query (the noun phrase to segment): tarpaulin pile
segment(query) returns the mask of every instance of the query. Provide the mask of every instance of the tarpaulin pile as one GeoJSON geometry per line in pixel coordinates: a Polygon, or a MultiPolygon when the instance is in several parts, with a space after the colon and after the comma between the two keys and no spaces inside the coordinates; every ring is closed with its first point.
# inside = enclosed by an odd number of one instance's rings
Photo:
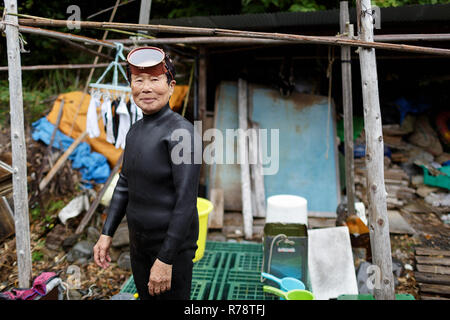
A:
{"type": "MultiPolygon", "coordinates": [[[[54,126],[56,124],[62,100],[63,100],[63,111],[55,138],[52,146],[61,150],[66,150],[86,129],[87,115],[91,98],[90,94],[86,94],[80,106],[80,102],[83,96],[83,92],[77,91],[68,93],[60,94],[55,101],[52,109],[48,115],[40,119],[32,124],[33,128],[32,138],[37,141],[41,141],[48,145],[50,141],[54,126]]],[[[107,136],[101,115],[98,120],[100,135],[94,138],[86,137],[84,142],[80,143],[68,158],[72,161],[72,167],[81,171],[83,180],[92,181],[99,183],[105,183],[110,174],[111,167],[115,165],[122,152],[122,147],[117,148],[114,144],[107,141],[107,136]]],[[[170,99],[170,106],[175,111],[179,110],[188,91],[188,86],[181,85],[177,85],[170,99]]],[[[92,186],[85,181],[85,186],[89,188],[92,186]]]]}

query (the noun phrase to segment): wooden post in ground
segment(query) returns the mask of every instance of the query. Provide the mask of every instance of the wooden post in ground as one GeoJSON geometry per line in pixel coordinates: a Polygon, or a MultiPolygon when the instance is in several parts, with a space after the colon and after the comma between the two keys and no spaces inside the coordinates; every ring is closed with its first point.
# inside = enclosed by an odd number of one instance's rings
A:
{"type": "Polygon", "coordinates": [[[251,188],[248,145],[247,140],[248,119],[247,106],[247,81],[239,78],[238,83],[238,99],[239,121],[238,147],[239,153],[239,160],[241,172],[242,204],[242,210],[244,226],[244,235],[245,239],[251,239],[253,234],[253,220],[252,205],[251,188]]]}
{"type": "MultiPolygon", "coordinates": [[[[345,167],[346,187],[347,203],[348,215],[350,216],[355,214],[355,209],[354,204],[355,200],[354,173],[353,121],[352,88],[351,63],[351,46],[341,46],[342,88],[344,121],[344,133],[345,155],[345,167]]],[[[340,1],[340,33],[342,34],[347,33],[347,37],[350,38],[353,36],[353,29],[350,25],[349,20],[348,1],[340,1]]]]}
{"type": "MultiPolygon", "coordinates": [[[[145,24],[145,25],[149,24],[152,0],[141,0],[140,10],[139,17],[139,24],[145,24]]],[[[140,33],[147,34],[148,32],[144,30],[139,30],[138,32],[140,33]]]]}
{"type": "MultiPolygon", "coordinates": [[[[199,133],[202,138],[203,134],[206,129],[207,129],[205,125],[202,125],[205,123],[207,115],[206,116],[207,104],[207,71],[206,54],[206,50],[203,46],[199,49],[198,78],[198,113],[199,111],[198,117],[202,124],[201,129],[199,133]]],[[[201,186],[206,184],[206,164],[203,163],[201,167],[200,182],[201,186]]]]}
{"type": "MultiPolygon", "coordinates": [[[[364,125],[366,137],[366,156],[367,178],[369,225],[372,254],[372,261],[379,268],[378,273],[380,286],[374,288],[374,295],[377,300],[395,300],[393,272],[392,274],[392,261],[386,198],[387,195],[384,182],[384,150],[380,107],[378,90],[377,71],[375,49],[371,48],[359,48],[364,116],[364,125]]],[[[361,40],[370,42],[373,41],[373,19],[371,15],[371,5],[370,0],[357,0],[361,1],[360,6],[361,10],[360,33],[361,40]]]]}
{"type": "MultiPolygon", "coordinates": [[[[30,242],[30,235],[27,182],[27,172],[26,145],[24,127],[23,101],[22,88],[21,59],[19,47],[19,42],[18,21],[17,16],[7,15],[5,17],[6,24],[5,29],[7,44],[7,49],[10,102],[11,140],[12,150],[13,190],[15,230],[19,286],[23,288],[30,287],[30,282],[32,274],[32,266],[30,242]]],[[[17,0],[4,0],[5,8],[8,13],[17,13],[17,0]]]]}

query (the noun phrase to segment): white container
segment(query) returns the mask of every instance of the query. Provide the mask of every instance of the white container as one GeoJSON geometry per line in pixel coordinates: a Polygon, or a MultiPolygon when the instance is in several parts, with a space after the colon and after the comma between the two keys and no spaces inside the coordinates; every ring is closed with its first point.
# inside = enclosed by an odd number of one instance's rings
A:
{"type": "Polygon", "coordinates": [[[293,195],[282,194],[269,197],[267,200],[266,223],[287,223],[302,224],[307,225],[307,201],[305,198],[293,195]]]}

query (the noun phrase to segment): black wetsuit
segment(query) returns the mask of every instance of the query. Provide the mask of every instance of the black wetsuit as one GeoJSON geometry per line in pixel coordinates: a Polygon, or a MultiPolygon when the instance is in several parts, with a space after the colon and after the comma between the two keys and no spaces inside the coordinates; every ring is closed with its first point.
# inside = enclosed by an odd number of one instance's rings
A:
{"type": "Polygon", "coordinates": [[[197,133],[197,143],[194,143],[194,128],[191,123],[170,108],[168,104],[156,113],[144,116],[131,127],[127,135],[122,169],[109,206],[107,218],[101,234],[112,236],[126,213],[130,237],[130,253],[133,275],[140,299],[150,299],[147,286],[151,267],[156,258],[167,264],[172,264],[172,290],[155,297],[159,299],[189,299],[192,274],[192,262],[197,248],[198,230],[197,194],[201,164],[194,163],[194,152],[202,152],[201,139],[197,133]],[[191,146],[190,150],[185,148],[181,152],[177,141],[170,137],[175,129],[185,129],[191,138],[187,140],[191,146]],[[176,154],[191,159],[181,163],[172,160],[171,153],[176,145],[176,154]]]}

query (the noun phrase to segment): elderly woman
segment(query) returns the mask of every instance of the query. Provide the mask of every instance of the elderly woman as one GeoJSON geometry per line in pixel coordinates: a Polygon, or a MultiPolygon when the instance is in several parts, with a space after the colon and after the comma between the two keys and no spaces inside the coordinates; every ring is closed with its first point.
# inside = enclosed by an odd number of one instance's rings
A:
{"type": "Polygon", "coordinates": [[[164,299],[189,299],[192,276],[193,259],[197,248],[198,229],[197,194],[201,164],[194,163],[194,152],[202,152],[200,144],[194,144],[195,129],[191,123],[170,108],[169,99],[176,83],[174,79],[175,71],[173,63],[163,50],[155,47],[139,47],[130,52],[127,57],[129,78],[133,100],[143,113],[143,118],[133,125],[127,135],[122,169],[109,206],[107,218],[103,227],[102,234],[94,248],[94,260],[101,268],[108,268],[110,260],[109,251],[114,233],[126,213],[130,237],[130,252],[132,272],[139,296],[141,300],[164,299]],[[189,135],[183,135],[188,141],[174,141],[171,134],[176,130],[184,130],[189,135]],[[181,142],[191,148],[181,148],[182,158],[188,161],[173,159],[179,148],[173,149],[181,142]]]}

